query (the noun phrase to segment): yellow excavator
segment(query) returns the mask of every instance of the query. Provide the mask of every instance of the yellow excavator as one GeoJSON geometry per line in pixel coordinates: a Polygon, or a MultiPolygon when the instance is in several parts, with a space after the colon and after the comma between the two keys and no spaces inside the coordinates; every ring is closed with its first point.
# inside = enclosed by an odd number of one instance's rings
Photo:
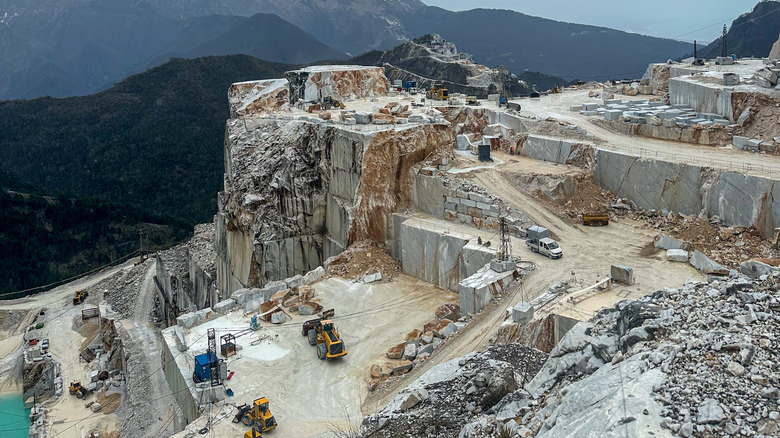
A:
{"type": "Polygon", "coordinates": [[[436,83],[427,91],[427,98],[437,100],[446,100],[450,97],[447,89],[443,87],[442,83],[436,83]]]}
{"type": "Polygon", "coordinates": [[[269,408],[269,400],[265,397],[263,397],[258,399],[254,400],[252,407],[243,414],[242,421],[245,425],[254,427],[251,431],[246,432],[245,437],[248,438],[260,437],[264,433],[269,431],[277,427],[277,423],[269,408]]]}

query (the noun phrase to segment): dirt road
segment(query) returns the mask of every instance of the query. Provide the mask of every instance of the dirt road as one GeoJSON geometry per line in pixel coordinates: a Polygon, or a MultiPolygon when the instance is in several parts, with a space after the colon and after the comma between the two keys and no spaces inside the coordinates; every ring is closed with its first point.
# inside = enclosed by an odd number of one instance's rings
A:
{"type": "Polygon", "coordinates": [[[155,430],[162,436],[168,436],[174,432],[174,422],[167,421],[169,413],[173,412],[175,403],[164,374],[160,369],[162,365],[161,334],[148,320],[154,305],[156,290],[153,278],[156,271],[157,260],[155,259],[150,265],[139,288],[132,319],[121,320],[123,326],[130,340],[124,344],[129,359],[126,391],[123,400],[123,408],[120,414],[122,436],[128,438],[149,436],[155,430]]]}

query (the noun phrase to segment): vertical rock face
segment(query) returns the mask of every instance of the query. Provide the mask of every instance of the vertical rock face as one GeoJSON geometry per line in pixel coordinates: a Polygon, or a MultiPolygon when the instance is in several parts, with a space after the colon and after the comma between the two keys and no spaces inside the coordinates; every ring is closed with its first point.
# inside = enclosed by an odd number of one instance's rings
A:
{"type": "Polygon", "coordinates": [[[302,69],[288,72],[284,75],[289,82],[290,103],[294,103],[299,100],[310,101],[316,101],[323,97],[331,96],[338,99],[368,98],[387,95],[389,84],[384,74],[384,68],[380,67],[352,66],[312,66],[302,69]]]}
{"type": "Polygon", "coordinates": [[[368,240],[382,243],[386,235],[387,216],[410,199],[410,168],[437,149],[450,145],[455,138],[447,125],[426,125],[368,133],[349,130],[332,125],[290,120],[267,119],[250,115],[228,120],[225,147],[225,190],[220,195],[220,209],[215,218],[215,246],[217,254],[217,281],[219,289],[229,293],[242,287],[253,286],[303,273],[320,266],[325,259],[339,253],[355,242],[368,240]]]}
{"type": "Polygon", "coordinates": [[[770,51],[769,56],[770,59],[780,59],[780,38],[778,38],[778,39],[773,45],[770,51]]]}

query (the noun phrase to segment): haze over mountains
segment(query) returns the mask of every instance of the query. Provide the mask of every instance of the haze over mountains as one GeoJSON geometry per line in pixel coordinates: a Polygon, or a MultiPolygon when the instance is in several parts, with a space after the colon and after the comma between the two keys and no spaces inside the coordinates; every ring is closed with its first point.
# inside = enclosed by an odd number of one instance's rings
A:
{"type": "Polygon", "coordinates": [[[138,1],[108,0],[0,0],[0,53],[4,54],[0,69],[0,98],[30,98],[44,95],[59,96],[83,95],[105,88],[131,74],[165,62],[172,56],[188,57],[243,53],[276,62],[303,63],[323,59],[341,59],[375,49],[385,49],[427,33],[438,33],[457,44],[460,49],[474,54],[476,62],[492,66],[503,64],[512,72],[537,71],[570,79],[605,79],[644,69],[647,63],[680,56],[691,51],[691,44],[632,34],[605,28],[558,22],[510,11],[480,10],[452,12],[414,0],[221,0],[138,1]],[[281,19],[264,15],[258,13],[278,15],[281,19]]]}

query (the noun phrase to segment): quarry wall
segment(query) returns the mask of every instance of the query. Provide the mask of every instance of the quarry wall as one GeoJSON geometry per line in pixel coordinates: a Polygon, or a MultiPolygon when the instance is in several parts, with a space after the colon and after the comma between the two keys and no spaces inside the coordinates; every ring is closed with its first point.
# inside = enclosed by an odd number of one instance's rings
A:
{"type": "Polygon", "coordinates": [[[679,77],[669,79],[669,96],[671,105],[683,105],[688,106],[699,113],[711,113],[720,114],[732,122],[736,119],[733,113],[731,98],[732,91],[719,85],[699,82],[687,78],[679,77]]]}
{"type": "Polygon", "coordinates": [[[620,196],[629,198],[638,206],[645,209],[668,210],[691,215],[702,213],[709,217],[718,215],[727,225],[744,226],[754,226],[765,236],[772,236],[776,224],[780,223],[780,201],[780,190],[776,180],[748,175],[726,170],[642,158],[599,149],[596,153],[596,165],[594,172],[597,183],[602,187],[620,196]]]}
{"type": "MultiPolygon", "coordinates": [[[[179,415],[174,416],[176,422],[174,426],[174,430],[179,431],[198,417],[198,405],[189,388],[187,380],[179,368],[175,358],[182,353],[171,350],[170,342],[162,342],[162,360],[165,377],[175,402],[173,403],[179,407],[179,415]]],[[[169,327],[163,331],[165,337],[165,332],[169,332],[167,336],[172,336],[172,332],[177,327],[169,327]]]]}
{"type": "Polygon", "coordinates": [[[215,217],[215,238],[217,285],[227,295],[241,288],[257,286],[310,271],[319,266],[329,257],[339,254],[351,243],[366,240],[383,242],[387,235],[389,215],[400,206],[412,203],[413,174],[412,167],[439,149],[453,143],[454,137],[447,124],[406,125],[379,131],[361,131],[341,128],[331,124],[262,118],[242,117],[228,120],[225,150],[225,191],[221,193],[220,210],[215,217]]]}

